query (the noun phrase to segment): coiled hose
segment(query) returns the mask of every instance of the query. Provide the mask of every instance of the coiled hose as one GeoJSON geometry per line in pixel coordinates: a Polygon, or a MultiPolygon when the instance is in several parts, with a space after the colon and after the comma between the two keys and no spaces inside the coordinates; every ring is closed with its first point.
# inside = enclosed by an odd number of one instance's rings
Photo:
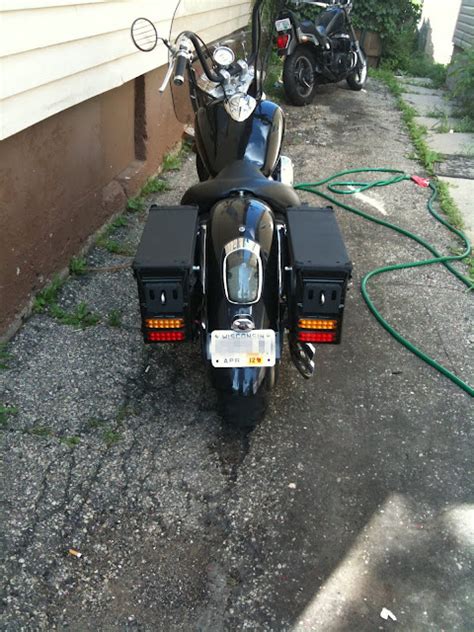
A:
{"type": "Polygon", "coordinates": [[[384,168],[361,168],[341,171],[324,179],[310,183],[303,183],[295,185],[296,190],[305,191],[319,196],[341,208],[399,233],[421,245],[432,254],[432,258],[380,267],[369,272],[363,277],[361,284],[361,293],[369,309],[382,326],[401,344],[415,355],[438,371],[471,396],[474,396],[474,389],[452,372],[424,352],[409,341],[390,325],[377,309],[368,292],[368,282],[374,277],[387,272],[437,264],[442,264],[471,291],[474,287],[469,278],[457,270],[451,263],[462,260],[471,254],[471,244],[468,238],[462,231],[455,228],[435,211],[433,205],[439,195],[435,183],[416,176],[410,176],[400,170],[384,168]],[[341,201],[321,190],[322,186],[327,185],[327,190],[331,193],[339,195],[352,195],[376,188],[387,186],[401,182],[407,180],[413,180],[417,185],[431,188],[431,194],[427,203],[428,210],[433,217],[458,237],[464,243],[465,249],[462,254],[445,256],[441,255],[434,247],[421,237],[392,223],[368,214],[341,201]],[[349,180],[338,180],[347,176],[362,173],[382,173],[390,176],[383,179],[370,182],[364,182],[349,180]]]}

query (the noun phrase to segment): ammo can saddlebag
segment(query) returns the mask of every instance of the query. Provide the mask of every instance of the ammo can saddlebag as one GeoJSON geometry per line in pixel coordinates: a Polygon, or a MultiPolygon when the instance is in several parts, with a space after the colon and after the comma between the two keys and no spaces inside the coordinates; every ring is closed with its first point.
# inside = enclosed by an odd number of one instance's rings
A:
{"type": "Polygon", "coordinates": [[[289,251],[291,270],[289,298],[289,324],[290,334],[300,342],[339,344],[341,340],[343,315],[347,285],[351,277],[352,267],[333,208],[319,208],[302,206],[289,208],[287,212],[289,251]]]}
{"type": "Polygon", "coordinates": [[[184,341],[192,335],[192,296],[193,268],[195,261],[196,238],[198,230],[198,208],[191,206],[174,207],[151,205],[133,265],[134,275],[137,281],[143,332],[145,343],[184,341]]]}

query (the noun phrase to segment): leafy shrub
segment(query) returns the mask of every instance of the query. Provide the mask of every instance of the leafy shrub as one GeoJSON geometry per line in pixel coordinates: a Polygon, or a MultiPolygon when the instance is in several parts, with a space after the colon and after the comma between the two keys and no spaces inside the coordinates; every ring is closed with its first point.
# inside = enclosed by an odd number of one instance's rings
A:
{"type": "Polygon", "coordinates": [[[469,49],[456,55],[452,64],[450,74],[454,81],[453,93],[460,101],[463,111],[470,119],[474,120],[474,48],[469,49]]]}
{"type": "Polygon", "coordinates": [[[411,56],[416,47],[417,33],[417,24],[421,14],[421,6],[417,0],[398,0],[394,2],[388,2],[384,0],[355,0],[353,14],[354,25],[359,29],[373,31],[379,34],[383,44],[383,57],[387,66],[393,69],[405,69],[409,66],[411,56]]]}
{"type": "Polygon", "coordinates": [[[432,80],[433,84],[438,87],[445,86],[447,75],[447,67],[444,65],[439,63],[435,63],[424,53],[419,52],[412,55],[406,67],[402,68],[410,74],[419,77],[426,77],[432,80]]]}

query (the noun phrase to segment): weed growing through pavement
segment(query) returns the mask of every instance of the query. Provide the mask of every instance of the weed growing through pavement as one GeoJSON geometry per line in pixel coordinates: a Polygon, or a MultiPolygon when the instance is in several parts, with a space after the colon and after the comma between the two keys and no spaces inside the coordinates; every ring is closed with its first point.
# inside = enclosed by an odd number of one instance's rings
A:
{"type": "Polygon", "coordinates": [[[103,432],[103,433],[102,437],[107,446],[107,447],[111,447],[116,444],[122,439],[122,435],[118,432],[112,429],[108,429],[103,432]]]}
{"type": "Polygon", "coordinates": [[[61,443],[62,443],[71,449],[76,447],[80,442],[80,437],[78,436],[70,436],[66,437],[61,437],[60,439],[61,443]]]}
{"type": "Polygon", "coordinates": [[[176,153],[171,153],[164,156],[162,164],[163,171],[175,171],[180,169],[182,164],[182,156],[180,151],[176,153]]]}
{"type": "Polygon", "coordinates": [[[100,320],[99,316],[93,313],[89,308],[85,302],[81,302],[72,312],[68,312],[56,304],[51,305],[49,309],[51,315],[64,325],[70,325],[84,329],[87,327],[96,325],[100,320]]]}
{"type": "Polygon", "coordinates": [[[16,407],[12,406],[7,406],[0,404],[0,427],[6,427],[6,426],[8,422],[8,418],[17,414],[18,413],[18,409],[16,407]]]}
{"type": "Polygon", "coordinates": [[[9,368],[8,364],[11,359],[12,359],[12,355],[6,351],[6,345],[7,344],[4,343],[0,344],[0,369],[4,370],[9,368]]]}
{"type": "Polygon", "coordinates": [[[142,213],[145,209],[145,200],[139,195],[128,199],[127,204],[127,210],[130,212],[142,213]]]}
{"type": "Polygon", "coordinates": [[[87,270],[87,263],[85,258],[81,257],[73,257],[70,262],[69,267],[70,274],[78,276],[85,274],[87,270]]]}
{"type": "Polygon", "coordinates": [[[64,279],[62,279],[58,276],[55,276],[50,284],[41,290],[36,297],[33,306],[33,311],[37,313],[42,313],[48,309],[52,304],[56,303],[59,293],[64,283],[64,279]]]}
{"type": "Polygon", "coordinates": [[[95,325],[101,320],[98,315],[92,313],[85,302],[81,302],[72,312],[68,312],[59,306],[57,302],[59,292],[65,281],[56,276],[52,283],[45,288],[36,296],[33,309],[37,313],[47,313],[63,324],[84,328],[95,325]]]}
{"type": "Polygon", "coordinates": [[[32,435],[45,438],[54,436],[54,434],[50,427],[44,426],[35,426],[31,428],[27,431],[27,433],[32,435]]]}
{"type": "Polygon", "coordinates": [[[121,311],[117,309],[113,309],[109,314],[107,323],[108,322],[109,326],[114,327],[119,327],[121,326],[121,322],[122,316],[121,311]]]}
{"type": "Polygon", "coordinates": [[[132,248],[129,246],[109,237],[100,236],[96,241],[96,245],[108,251],[109,253],[124,256],[133,256],[134,252],[132,248]]]}

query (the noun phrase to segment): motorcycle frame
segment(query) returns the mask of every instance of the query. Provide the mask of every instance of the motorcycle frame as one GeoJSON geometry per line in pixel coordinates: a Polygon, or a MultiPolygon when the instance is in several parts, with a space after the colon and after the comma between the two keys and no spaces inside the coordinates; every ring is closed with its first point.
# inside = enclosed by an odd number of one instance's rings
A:
{"type": "MultiPolygon", "coordinates": [[[[301,45],[309,48],[315,54],[316,60],[325,50],[329,50],[326,44],[324,36],[303,32],[299,25],[300,21],[294,12],[289,9],[286,9],[280,13],[277,19],[283,19],[279,16],[289,17],[292,25],[291,33],[285,32],[290,35],[290,40],[286,49],[277,52],[281,57],[288,57],[295,51],[296,47],[301,45]]],[[[350,11],[352,7],[352,1],[345,3],[334,3],[326,6],[339,6],[342,10],[344,14],[344,24],[347,29],[351,39],[351,43],[354,48],[354,52],[358,52],[360,45],[354,29],[350,15],[350,11]]],[[[319,72],[314,72],[328,82],[336,82],[346,78],[347,73],[336,75],[322,65],[319,72]]],[[[300,4],[312,4],[320,6],[326,5],[328,3],[310,2],[303,2],[300,4]]]]}

